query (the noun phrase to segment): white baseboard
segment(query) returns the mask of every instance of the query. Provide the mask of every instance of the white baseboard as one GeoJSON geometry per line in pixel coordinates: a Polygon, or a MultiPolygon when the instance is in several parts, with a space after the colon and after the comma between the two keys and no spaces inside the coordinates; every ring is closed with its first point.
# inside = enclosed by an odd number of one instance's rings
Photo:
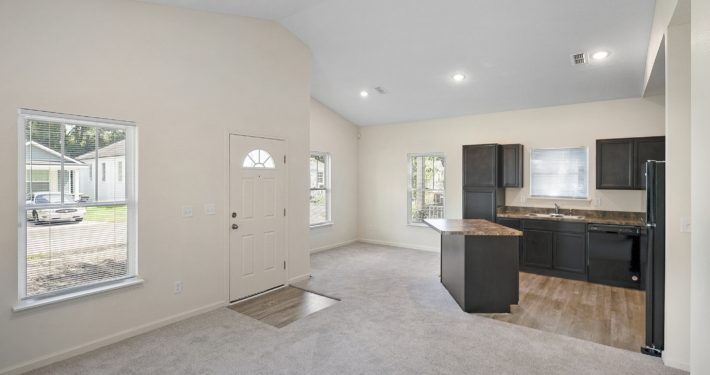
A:
{"type": "Polygon", "coordinates": [[[353,239],[351,240],[339,243],[333,244],[328,245],[312,249],[310,251],[311,254],[336,248],[352,244],[358,242],[358,240],[357,239],[353,239]]]}
{"type": "Polygon", "coordinates": [[[664,365],[670,367],[678,369],[685,371],[690,372],[690,365],[687,363],[667,358],[664,355],[662,359],[664,364],[664,365]]]}
{"type": "Polygon", "coordinates": [[[410,249],[426,251],[433,252],[440,252],[439,246],[435,247],[413,244],[393,242],[384,241],[371,239],[359,239],[359,243],[360,242],[371,244],[389,246],[410,249]]]}
{"type": "Polygon", "coordinates": [[[156,321],[132,328],[79,345],[72,348],[45,355],[17,365],[0,370],[0,374],[5,375],[11,375],[20,374],[91,351],[156,329],[182,320],[208,312],[227,305],[225,301],[220,301],[191,310],[170,316],[156,321]]]}
{"type": "Polygon", "coordinates": [[[287,284],[291,284],[306,280],[311,277],[310,273],[302,275],[301,275],[290,278],[287,282],[287,284]]]}

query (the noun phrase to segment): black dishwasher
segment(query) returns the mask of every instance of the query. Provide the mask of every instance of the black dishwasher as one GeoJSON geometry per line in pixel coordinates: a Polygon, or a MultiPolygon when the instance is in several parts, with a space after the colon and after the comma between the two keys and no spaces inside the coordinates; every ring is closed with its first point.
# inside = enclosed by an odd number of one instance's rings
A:
{"type": "Polygon", "coordinates": [[[588,281],[607,285],[638,289],[644,289],[643,277],[646,258],[644,243],[645,239],[645,228],[630,226],[589,224],[588,229],[588,281]]]}

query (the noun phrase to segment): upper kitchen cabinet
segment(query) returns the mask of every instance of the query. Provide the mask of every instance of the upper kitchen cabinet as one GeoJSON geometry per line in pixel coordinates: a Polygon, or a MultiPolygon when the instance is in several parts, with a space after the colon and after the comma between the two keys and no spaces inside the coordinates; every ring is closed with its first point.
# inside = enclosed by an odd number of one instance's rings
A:
{"type": "Polygon", "coordinates": [[[523,161],[524,156],[523,151],[524,149],[522,144],[509,144],[501,146],[502,158],[502,171],[501,175],[502,179],[502,187],[509,188],[523,188],[523,161]]]}
{"type": "Polygon", "coordinates": [[[480,187],[489,188],[495,188],[499,186],[498,175],[499,161],[500,145],[496,144],[484,144],[482,145],[469,145],[463,146],[463,186],[476,188],[480,187]]]}
{"type": "Polygon", "coordinates": [[[637,190],[645,190],[645,163],[649,160],[665,160],[665,136],[655,137],[631,138],[597,140],[596,171],[596,189],[637,190]]]}
{"type": "Polygon", "coordinates": [[[635,173],[635,185],[637,189],[646,189],[646,162],[650,160],[660,161],[665,160],[665,137],[662,136],[658,137],[637,138],[635,152],[636,150],[635,173]]]}

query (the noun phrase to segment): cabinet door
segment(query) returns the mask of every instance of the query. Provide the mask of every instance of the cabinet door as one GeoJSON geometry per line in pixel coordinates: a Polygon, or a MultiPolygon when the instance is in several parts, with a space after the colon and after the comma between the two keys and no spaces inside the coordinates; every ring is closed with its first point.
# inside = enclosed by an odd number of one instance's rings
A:
{"type": "Polygon", "coordinates": [[[646,162],[650,160],[662,161],[665,160],[665,137],[649,137],[645,138],[640,138],[636,139],[636,149],[635,188],[642,190],[646,188],[646,178],[645,174],[646,162]]]}
{"type": "Polygon", "coordinates": [[[502,187],[512,187],[519,188],[523,187],[523,145],[519,144],[502,145],[502,187]]]}
{"type": "Polygon", "coordinates": [[[495,144],[488,144],[484,145],[471,145],[463,146],[463,183],[465,187],[496,187],[498,184],[498,153],[499,145],[495,144]]]}
{"type": "Polygon", "coordinates": [[[526,229],[524,232],[523,243],[523,261],[524,265],[533,267],[552,268],[553,262],[553,232],[526,229]]]}
{"type": "Polygon", "coordinates": [[[580,233],[574,233],[556,232],[554,235],[554,268],[559,270],[573,272],[582,273],[586,273],[586,246],[585,235],[580,233]]]}
{"type": "Polygon", "coordinates": [[[491,221],[495,221],[495,217],[497,205],[496,197],[497,189],[466,189],[463,193],[463,219],[483,219],[491,221]]]}
{"type": "Polygon", "coordinates": [[[597,189],[633,189],[635,169],[634,162],[634,143],[632,139],[611,139],[607,140],[597,140],[596,171],[596,183],[597,189]]]}

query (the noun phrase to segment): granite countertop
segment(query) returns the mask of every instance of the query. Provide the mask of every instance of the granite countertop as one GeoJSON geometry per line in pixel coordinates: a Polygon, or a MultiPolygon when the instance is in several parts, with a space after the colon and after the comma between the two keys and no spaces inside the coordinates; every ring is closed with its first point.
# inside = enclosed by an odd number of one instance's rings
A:
{"type": "Polygon", "coordinates": [[[480,219],[425,219],[424,222],[432,228],[443,234],[450,235],[485,236],[522,236],[523,232],[488,221],[480,219]]]}
{"type": "Polygon", "coordinates": [[[498,209],[497,213],[497,217],[504,218],[525,219],[559,221],[616,225],[645,226],[645,213],[641,212],[608,211],[592,210],[566,209],[561,209],[560,213],[566,215],[580,216],[583,218],[555,217],[540,217],[530,216],[530,214],[540,213],[542,214],[555,212],[550,208],[528,207],[506,206],[498,209]]]}

